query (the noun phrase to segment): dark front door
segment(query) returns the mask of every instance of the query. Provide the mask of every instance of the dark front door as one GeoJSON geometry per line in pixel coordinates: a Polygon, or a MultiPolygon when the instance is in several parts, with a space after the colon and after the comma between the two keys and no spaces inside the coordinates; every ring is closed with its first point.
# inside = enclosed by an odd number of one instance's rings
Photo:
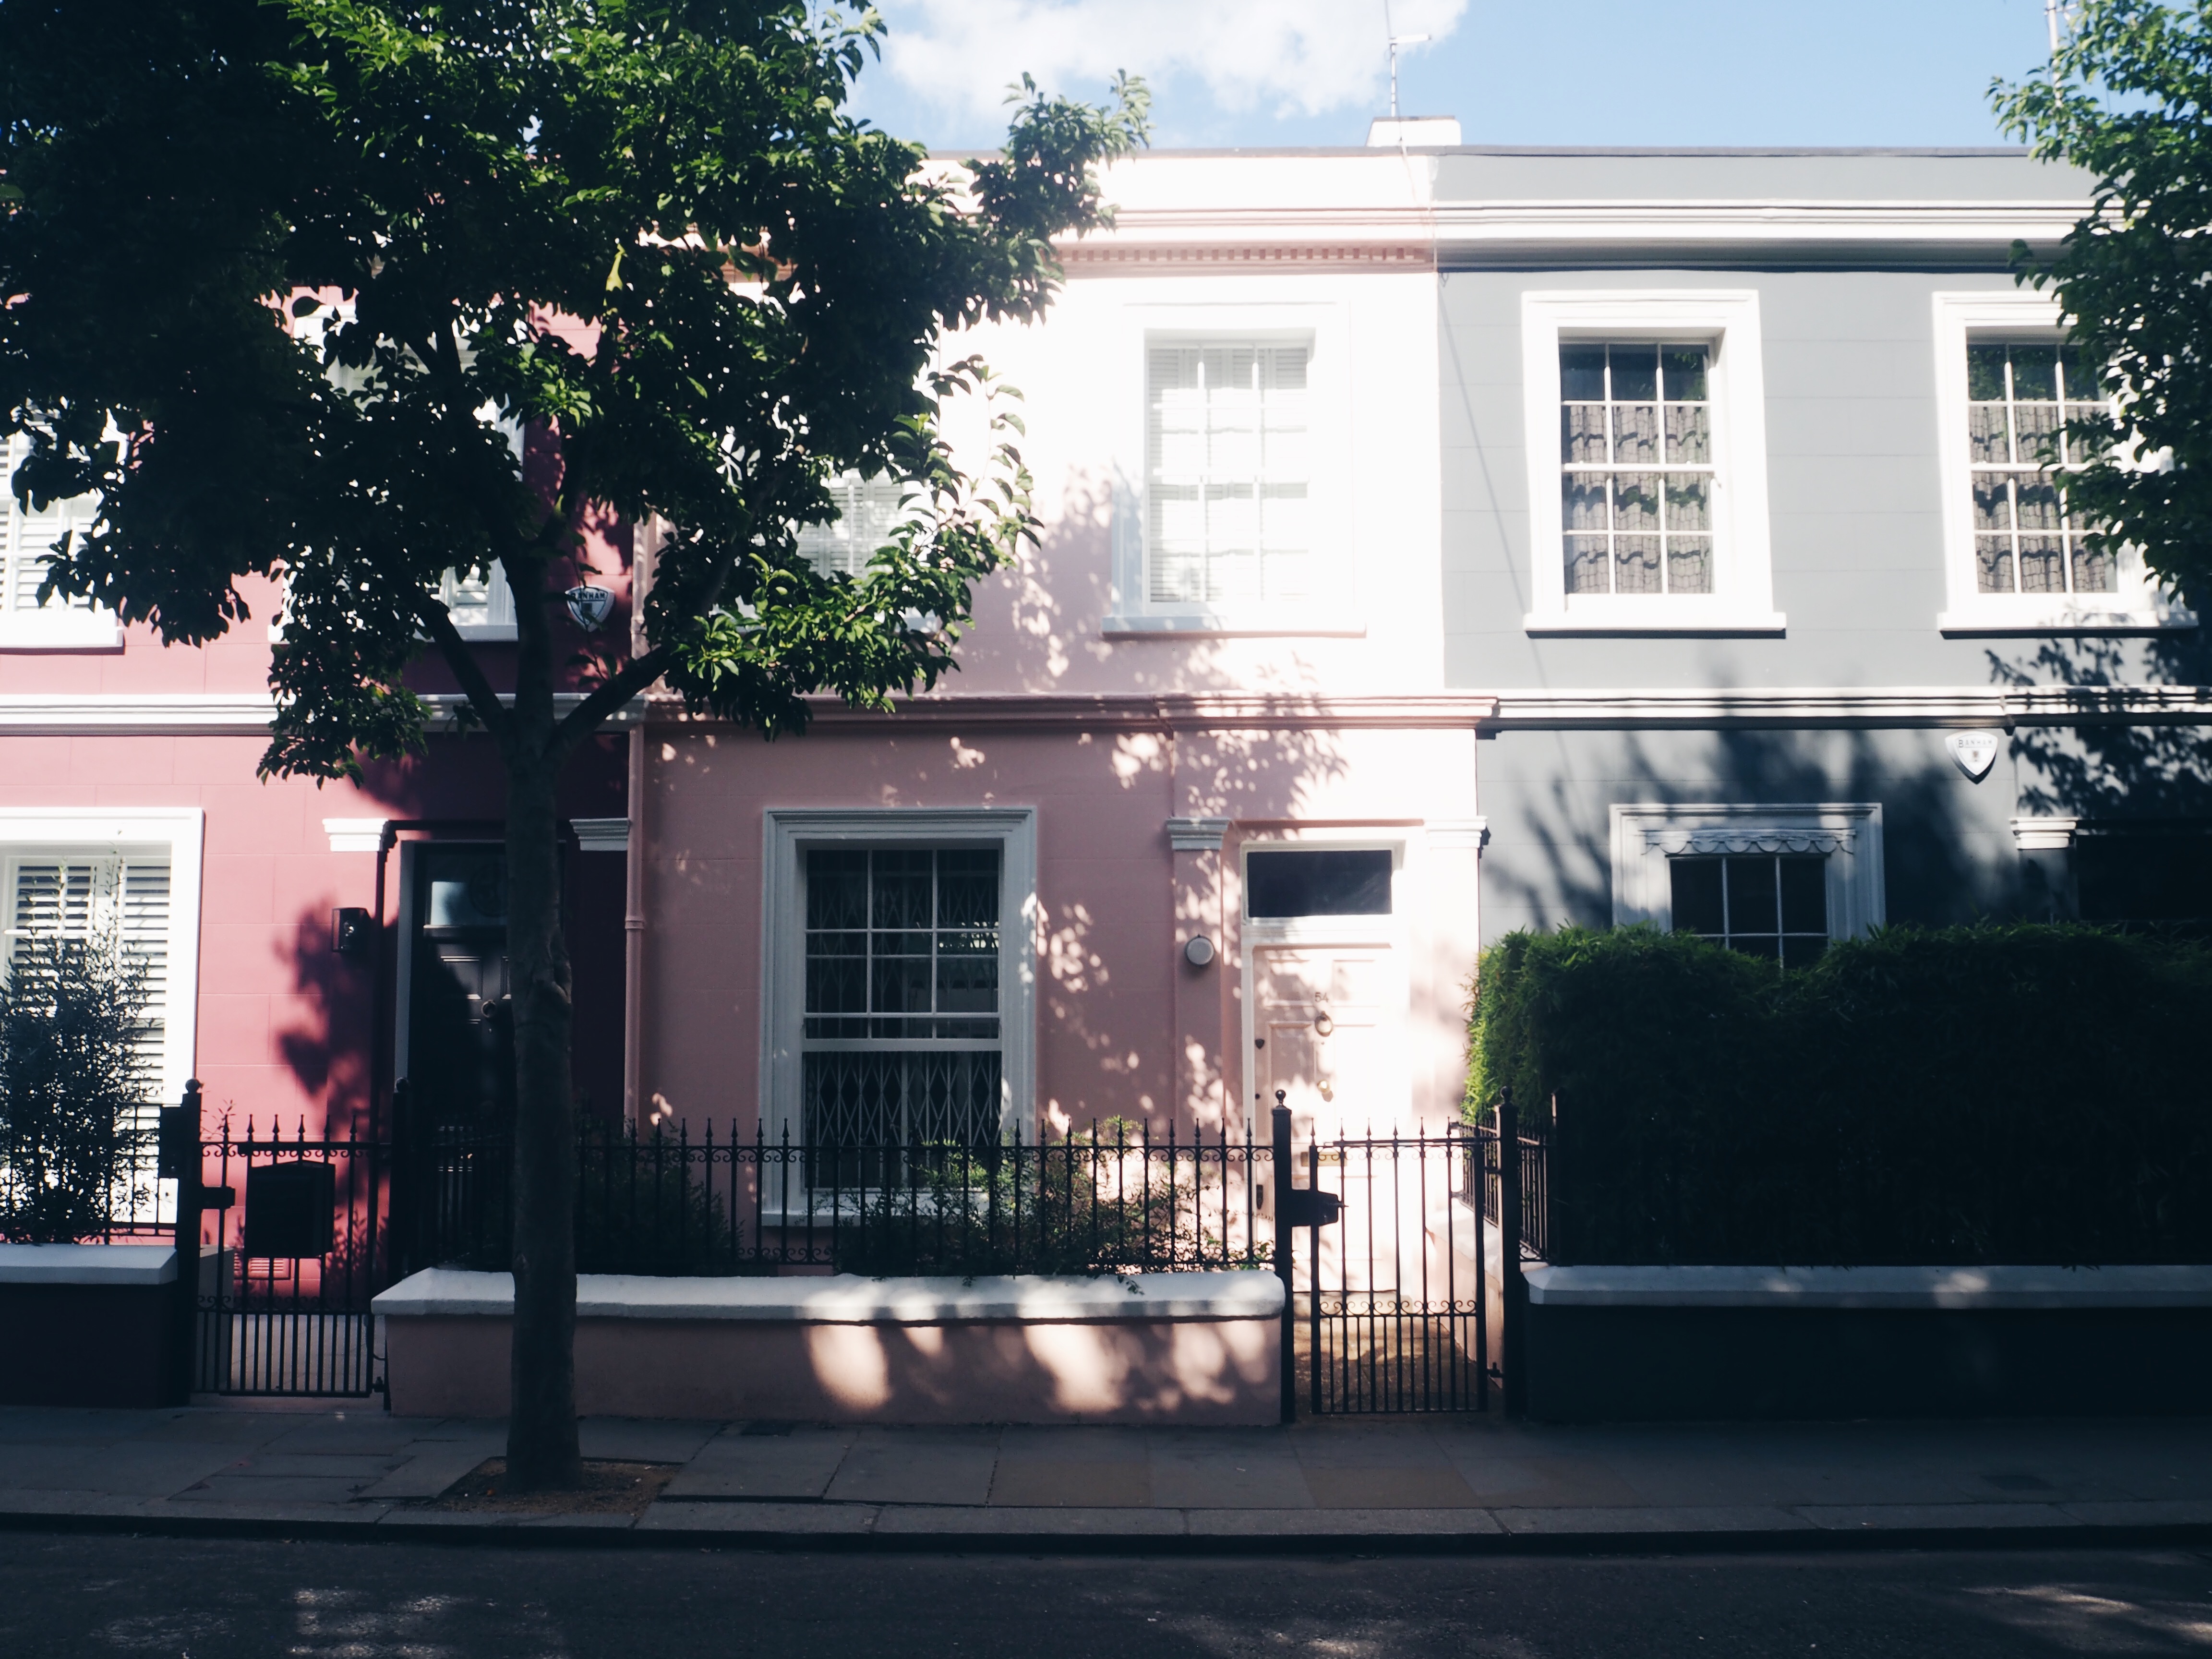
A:
{"type": "Polygon", "coordinates": [[[410,960],[407,1047],[404,1066],[411,1120],[419,1127],[474,1127],[501,1123],[511,1114],[513,1073],[503,849],[495,846],[429,844],[418,852],[410,941],[410,960]]]}

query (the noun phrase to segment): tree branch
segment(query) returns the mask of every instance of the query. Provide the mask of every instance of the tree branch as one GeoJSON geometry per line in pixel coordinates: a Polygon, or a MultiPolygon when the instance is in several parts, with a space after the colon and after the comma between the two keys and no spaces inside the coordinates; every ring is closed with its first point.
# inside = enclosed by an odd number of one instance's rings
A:
{"type": "Polygon", "coordinates": [[[676,653],[672,645],[661,645],[636,658],[593,690],[558,723],[554,736],[555,746],[564,751],[590,736],[607,718],[659,679],[673,660],[676,653]]]}
{"type": "Polygon", "coordinates": [[[416,606],[416,615],[453,672],[474,709],[489,733],[505,748],[510,745],[514,736],[513,718],[488,679],[466,641],[462,640],[445,606],[425,594],[416,606]]]}

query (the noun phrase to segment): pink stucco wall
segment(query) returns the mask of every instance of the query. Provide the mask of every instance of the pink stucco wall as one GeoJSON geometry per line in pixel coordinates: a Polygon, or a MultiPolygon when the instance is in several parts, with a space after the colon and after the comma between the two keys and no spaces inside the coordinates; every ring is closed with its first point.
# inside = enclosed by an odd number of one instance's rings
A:
{"type": "MultiPolygon", "coordinates": [[[[920,1326],[580,1318],[575,1343],[577,1408],[581,1414],[663,1419],[930,1424],[1160,1423],[1195,1425],[1273,1424],[1280,1415],[1280,1328],[1274,1319],[1118,1321],[1113,1323],[985,1322],[920,1326]]],[[[395,1317],[385,1321],[392,1412],[409,1416],[504,1417],[507,1408],[511,1321],[500,1316],[395,1317]]]]}

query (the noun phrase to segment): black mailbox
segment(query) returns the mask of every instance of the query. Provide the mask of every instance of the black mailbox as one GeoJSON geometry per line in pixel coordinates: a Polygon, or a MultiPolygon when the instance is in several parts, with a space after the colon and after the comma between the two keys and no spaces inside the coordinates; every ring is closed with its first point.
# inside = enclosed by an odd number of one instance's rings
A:
{"type": "Polygon", "coordinates": [[[252,1168],[247,1171],[243,1254],[250,1258],[298,1258],[322,1256],[331,1249],[334,1235],[335,1173],[332,1164],[320,1162],[293,1161],[252,1168]]]}
{"type": "Polygon", "coordinates": [[[162,1179],[180,1179],[189,1169],[197,1176],[199,1150],[199,1103],[196,1096],[189,1104],[160,1108],[157,1147],[157,1175],[162,1179]]]}
{"type": "Polygon", "coordinates": [[[1318,1227],[1337,1224],[1340,1218],[1341,1201],[1338,1194],[1312,1188],[1284,1188],[1279,1194],[1282,1201],[1281,1224],[1286,1227],[1318,1227]]]}

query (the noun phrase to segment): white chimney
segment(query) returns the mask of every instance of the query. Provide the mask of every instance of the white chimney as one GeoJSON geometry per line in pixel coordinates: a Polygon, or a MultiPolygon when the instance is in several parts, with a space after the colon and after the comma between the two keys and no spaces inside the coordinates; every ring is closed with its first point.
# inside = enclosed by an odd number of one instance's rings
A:
{"type": "Polygon", "coordinates": [[[1371,147],[1456,147],[1462,143],[1461,126],[1455,117],[1389,117],[1371,120],[1366,144],[1371,147]]]}

